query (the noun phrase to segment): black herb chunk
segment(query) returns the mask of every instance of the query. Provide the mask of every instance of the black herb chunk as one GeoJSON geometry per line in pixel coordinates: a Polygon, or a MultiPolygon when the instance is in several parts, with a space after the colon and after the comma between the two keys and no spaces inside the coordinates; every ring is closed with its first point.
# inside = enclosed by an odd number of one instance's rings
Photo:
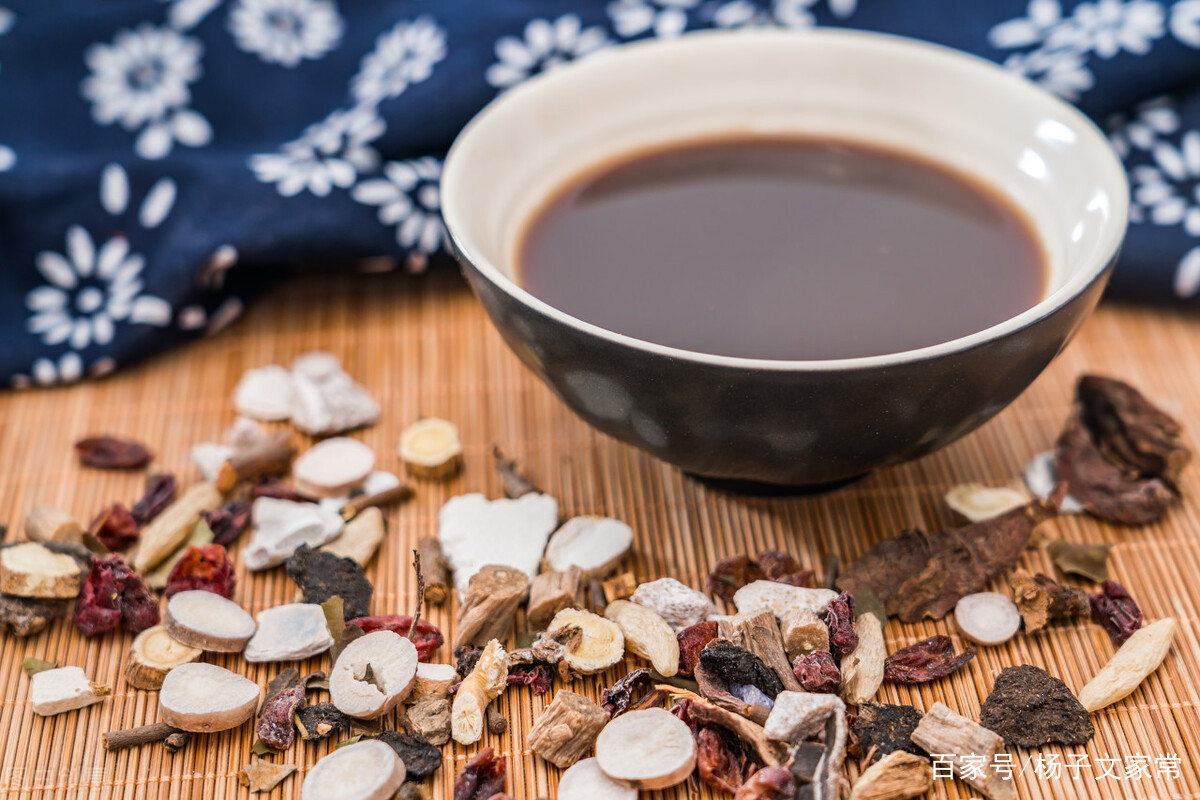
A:
{"type": "Polygon", "coordinates": [[[1035,747],[1052,743],[1077,746],[1087,742],[1094,736],[1094,726],[1086,710],[1063,682],[1034,666],[1022,665],[1003,669],[997,677],[992,690],[982,708],[980,724],[1002,736],[1008,746],[1035,747]]]}
{"type": "Polygon", "coordinates": [[[297,725],[300,729],[302,738],[309,740],[320,740],[341,732],[349,731],[354,720],[340,711],[330,701],[304,706],[296,712],[296,719],[297,725]]]}
{"type": "Polygon", "coordinates": [[[718,639],[711,643],[700,652],[699,659],[706,671],[728,684],[752,684],[773,700],[784,688],[780,678],[756,655],[725,640],[718,639]]]}
{"type": "Polygon", "coordinates": [[[374,588],[366,577],[362,567],[352,559],[341,557],[303,545],[297,549],[285,564],[286,573],[299,587],[303,596],[303,602],[319,604],[334,596],[342,597],[344,605],[344,619],[353,619],[370,615],[370,603],[374,588]]]}
{"type": "Polygon", "coordinates": [[[392,747],[404,763],[409,778],[421,780],[437,771],[442,766],[442,756],[440,750],[423,737],[395,731],[385,731],[371,738],[380,740],[392,747]]]}
{"type": "Polygon", "coordinates": [[[867,753],[874,749],[873,761],[895,751],[900,750],[918,755],[924,755],[924,751],[911,741],[911,735],[921,721],[922,713],[912,706],[866,702],[860,705],[854,727],[854,732],[859,740],[859,748],[862,753],[867,753]]]}

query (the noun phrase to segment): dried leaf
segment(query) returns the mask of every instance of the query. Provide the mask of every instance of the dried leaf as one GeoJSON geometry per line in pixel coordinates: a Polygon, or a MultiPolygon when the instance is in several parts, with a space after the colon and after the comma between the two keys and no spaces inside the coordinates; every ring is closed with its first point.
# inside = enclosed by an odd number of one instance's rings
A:
{"type": "Polygon", "coordinates": [[[1079,575],[1101,583],[1108,578],[1107,560],[1113,543],[1091,544],[1072,543],[1061,539],[1053,539],[1046,545],[1047,552],[1058,569],[1067,574],[1079,575]]]}
{"type": "Polygon", "coordinates": [[[249,763],[244,767],[242,775],[251,793],[262,792],[268,792],[296,770],[296,766],[291,764],[276,764],[253,756],[249,763]]]}
{"type": "Polygon", "coordinates": [[[258,756],[273,755],[279,752],[261,740],[256,738],[251,748],[251,753],[258,756]]]}
{"type": "Polygon", "coordinates": [[[345,628],[344,605],[341,597],[336,595],[329,598],[320,604],[326,619],[327,626],[333,639],[336,641],[340,639],[345,628]]]}
{"type": "Polygon", "coordinates": [[[338,749],[356,743],[362,739],[364,734],[357,734],[336,744],[334,749],[338,749]]]}
{"type": "Polygon", "coordinates": [[[1175,486],[1184,467],[1190,462],[1192,453],[1182,444],[1182,429],[1177,421],[1147,400],[1140,392],[1122,381],[1096,376],[1082,376],[1077,385],[1076,396],[1084,411],[1084,418],[1096,442],[1109,460],[1138,475],[1162,478],[1168,485],[1175,486]]]}
{"type": "Polygon", "coordinates": [[[32,678],[33,675],[47,670],[59,668],[58,662],[54,662],[42,660],[35,657],[26,657],[22,663],[22,667],[28,677],[32,678]]]}

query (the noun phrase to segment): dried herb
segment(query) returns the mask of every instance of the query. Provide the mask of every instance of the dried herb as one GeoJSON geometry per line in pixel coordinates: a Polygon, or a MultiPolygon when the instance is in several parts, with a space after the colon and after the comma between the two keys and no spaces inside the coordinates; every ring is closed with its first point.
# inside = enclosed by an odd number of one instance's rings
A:
{"type": "Polygon", "coordinates": [[[888,616],[885,606],[876,596],[869,586],[863,586],[852,594],[853,600],[852,606],[856,620],[868,613],[873,614],[881,624],[886,625],[888,616]]]}
{"type": "Polygon", "coordinates": [[[212,592],[227,598],[232,597],[236,581],[235,568],[224,547],[217,544],[187,547],[168,575],[165,592],[166,596],[170,597],[181,591],[200,590],[212,592]]]}
{"type": "Polygon", "coordinates": [[[896,615],[906,622],[916,622],[927,616],[936,619],[944,617],[964,595],[982,590],[988,581],[1012,568],[1025,550],[1036,525],[1057,513],[1051,506],[1033,503],[990,520],[932,534],[911,529],[879,542],[841,573],[836,585],[852,594],[868,587],[884,605],[888,615],[896,615]]]}
{"type": "Polygon", "coordinates": [[[795,675],[804,691],[812,693],[836,693],[841,683],[841,673],[830,651],[819,650],[797,657],[793,663],[793,670],[795,675]]]}
{"type": "Polygon", "coordinates": [[[445,639],[439,629],[426,620],[417,620],[415,627],[413,617],[406,615],[387,615],[370,617],[366,616],[351,619],[348,624],[358,626],[365,634],[380,630],[389,630],[409,639],[411,632],[411,638],[417,650],[419,661],[427,661],[442,644],[445,639]]]}
{"type": "Polygon", "coordinates": [[[129,510],[120,503],[113,503],[100,512],[89,527],[89,532],[110,551],[122,551],[136,543],[139,537],[139,525],[129,510]]]}
{"type": "Polygon", "coordinates": [[[362,740],[364,734],[359,733],[337,743],[334,748],[334,750],[357,743],[362,740]]]}
{"type": "Polygon", "coordinates": [[[22,668],[28,677],[32,678],[36,674],[45,671],[58,668],[58,662],[54,662],[42,660],[35,657],[27,657],[22,662],[22,668]]]}
{"type": "Polygon", "coordinates": [[[485,747],[470,759],[454,782],[453,800],[488,800],[503,790],[506,780],[507,764],[504,758],[497,755],[492,747],[485,747]]]}
{"type": "Polygon", "coordinates": [[[980,724],[1003,737],[1007,746],[1036,747],[1048,744],[1083,745],[1094,736],[1094,727],[1087,711],[1063,682],[1034,666],[1022,665],[1003,669],[998,676],[982,708],[980,724]]]}
{"type": "Polygon", "coordinates": [[[510,665],[507,678],[507,686],[521,685],[530,687],[534,696],[539,696],[548,691],[552,683],[553,671],[549,664],[542,662],[510,665]]]}
{"type": "Polygon", "coordinates": [[[1079,589],[1061,586],[1045,575],[1040,573],[1031,577],[1025,576],[1014,577],[1011,582],[1014,598],[1027,632],[1033,632],[1045,627],[1049,622],[1087,617],[1091,609],[1087,593],[1079,589]]]}
{"type": "Polygon", "coordinates": [[[92,556],[90,573],[84,583],[74,616],[74,624],[85,636],[92,636],[113,629],[120,625],[130,632],[137,633],[158,623],[160,619],[158,603],[139,577],[129,567],[120,555],[115,554],[104,558],[92,556]]]}
{"type": "Polygon", "coordinates": [[[1102,583],[1100,592],[1089,596],[1093,619],[1104,627],[1115,645],[1119,646],[1125,643],[1143,624],[1143,615],[1136,603],[1122,585],[1114,581],[1107,580],[1102,583]]]}
{"type": "Polygon", "coordinates": [[[706,588],[707,592],[715,596],[731,602],[736,591],[748,584],[765,578],[765,574],[759,564],[743,553],[723,559],[714,566],[707,579],[706,588]]]}
{"type": "Polygon", "coordinates": [[[174,500],[177,490],[177,483],[175,477],[170,474],[155,474],[147,478],[144,494],[132,507],[131,513],[138,525],[145,525],[156,517],[174,500]]]}
{"type": "Polygon", "coordinates": [[[885,661],[885,680],[908,684],[926,682],[947,676],[967,663],[976,655],[976,648],[967,646],[958,656],[954,655],[952,641],[948,636],[936,635],[894,652],[885,661]]]}
{"type": "Polygon", "coordinates": [[[854,650],[858,643],[858,638],[854,625],[855,619],[852,595],[844,591],[839,596],[830,601],[826,608],[825,623],[829,632],[830,650],[835,655],[844,655],[854,650]]]}
{"type": "Polygon", "coordinates": [[[781,767],[766,767],[754,773],[735,794],[734,800],[793,800],[797,797],[795,783],[791,772],[781,767]]]}
{"type": "Polygon", "coordinates": [[[251,753],[258,756],[273,755],[279,751],[260,739],[256,738],[252,744],[251,753]]]}
{"type": "Polygon", "coordinates": [[[1079,575],[1100,583],[1108,578],[1107,560],[1113,545],[1109,543],[1095,544],[1085,544],[1071,543],[1061,539],[1055,539],[1048,543],[1046,549],[1056,567],[1064,573],[1079,575]]]}
{"type": "Polygon", "coordinates": [[[210,528],[213,534],[213,543],[226,546],[236,541],[248,527],[251,514],[251,504],[246,501],[233,501],[224,504],[215,509],[202,511],[200,515],[210,528]]]}
{"type": "Polygon", "coordinates": [[[422,780],[437,771],[442,766],[442,755],[440,749],[434,746],[426,739],[418,735],[412,735],[396,731],[385,731],[376,736],[368,737],[382,741],[387,744],[394,750],[404,763],[409,779],[422,780]]]}
{"type": "Polygon", "coordinates": [[[26,637],[41,632],[55,619],[63,616],[67,613],[70,601],[35,598],[29,598],[0,594],[0,630],[18,637],[26,637]]]}
{"type": "Polygon", "coordinates": [[[345,628],[344,605],[341,597],[336,595],[329,598],[320,604],[325,617],[327,626],[334,641],[340,639],[345,628]]]}
{"type": "Polygon", "coordinates": [[[418,631],[418,627],[424,596],[425,586],[421,563],[421,555],[419,549],[413,549],[413,565],[417,586],[417,601],[416,606],[406,638],[413,642],[418,631]]]}
{"type": "Polygon", "coordinates": [[[706,671],[727,684],[737,683],[754,685],[770,698],[774,699],[784,688],[780,678],[756,655],[725,640],[717,639],[712,642],[700,652],[699,661],[706,671]]]}
{"type": "MultiPolygon", "coordinates": [[[[305,686],[301,683],[297,683],[267,696],[260,711],[255,730],[259,739],[269,746],[279,750],[287,750],[294,742],[296,732],[293,723],[293,716],[305,703],[305,686]]],[[[289,670],[294,675],[296,670],[289,670]]]]}
{"type": "Polygon", "coordinates": [[[718,624],[713,621],[705,621],[685,628],[676,635],[680,653],[679,664],[677,674],[684,677],[692,677],[698,660],[699,654],[718,634],[718,624]]]}
{"type": "Polygon", "coordinates": [[[297,769],[294,764],[276,764],[257,757],[253,757],[238,776],[240,782],[249,789],[250,793],[269,792],[297,769]]]}
{"type": "Polygon", "coordinates": [[[454,656],[456,660],[456,672],[461,677],[465,677],[473,671],[483,651],[483,648],[464,645],[455,648],[454,652],[454,656]]]}
{"type": "MultiPolygon", "coordinates": [[[[342,597],[346,617],[353,619],[369,616],[373,586],[366,577],[363,568],[356,561],[302,545],[285,561],[285,571],[300,589],[304,602],[320,604],[334,595],[342,597]]],[[[407,629],[400,634],[407,635],[407,629]]]]}
{"type": "Polygon", "coordinates": [[[1192,455],[1182,442],[1182,429],[1177,421],[1147,400],[1140,392],[1122,381],[1096,376],[1082,376],[1077,384],[1076,397],[1082,407],[1085,421],[1099,447],[1109,460],[1138,475],[1158,477],[1171,486],[1177,486],[1181,472],[1190,461],[1192,455]]]}
{"type": "Polygon", "coordinates": [[[341,712],[329,701],[301,707],[295,714],[295,724],[302,738],[306,740],[321,740],[334,734],[349,731],[354,720],[341,712]]]}
{"type": "Polygon", "coordinates": [[[859,706],[853,729],[859,744],[859,748],[864,754],[874,752],[871,761],[898,750],[920,755],[925,752],[911,741],[911,735],[921,720],[922,714],[912,706],[865,702],[859,706]]]}
{"type": "Polygon", "coordinates": [[[611,687],[603,690],[601,696],[601,706],[612,717],[616,717],[628,710],[633,703],[636,695],[653,683],[649,669],[640,668],[631,672],[619,680],[611,687]]]}
{"type": "Polygon", "coordinates": [[[255,485],[251,490],[251,497],[255,499],[262,497],[289,500],[295,502],[303,502],[307,500],[292,487],[275,478],[269,478],[255,485]]]}
{"type": "Polygon", "coordinates": [[[153,458],[153,454],[141,443],[131,440],[124,440],[106,436],[86,438],[76,442],[74,447],[81,464],[99,469],[136,469],[146,466],[153,458]]]}
{"type": "Polygon", "coordinates": [[[813,576],[812,570],[803,569],[792,555],[782,551],[768,550],[758,553],[757,560],[767,580],[795,586],[809,586],[813,576]]]}
{"type": "Polygon", "coordinates": [[[733,793],[739,789],[748,777],[746,754],[738,744],[730,744],[720,730],[713,727],[705,726],[696,731],[697,755],[697,764],[699,775],[702,781],[719,790],[733,793]]]}
{"type": "Polygon", "coordinates": [[[493,458],[495,466],[501,478],[505,493],[508,498],[515,499],[525,495],[539,491],[538,487],[523,474],[519,470],[515,461],[507,458],[498,446],[493,445],[493,458]]]}

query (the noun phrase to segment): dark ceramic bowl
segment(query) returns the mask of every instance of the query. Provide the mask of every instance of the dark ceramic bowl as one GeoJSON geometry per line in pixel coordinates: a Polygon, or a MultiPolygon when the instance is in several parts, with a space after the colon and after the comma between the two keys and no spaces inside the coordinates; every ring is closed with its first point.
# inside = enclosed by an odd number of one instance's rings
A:
{"type": "Polygon", "coordinates": [[[984,423],[1016,398],[1065,346],[1097,303],[1121,244],[1127,221],[1127,183],[1121,166],[1100,131],[1077,110],[987,62],[937,46],[878,34],[828,30],[770,31],[697,34],[612,49],[537,77],[499,96],[464,129],[448,155],[441,186],[445,223],[467,278],[509,346],[567,405],[593,426],[701,477],[791,486],[825,486],[936,451],[984,423]],[[533,296],[513,281],[513,251],[522,227],[553,190],[589,167],[650,145],[731,132],[815,134],[886,144],[974,174],[1006,194],[1032,218],[1045,249],[1050,272],[1048,294],[1037,305],[999,325],[943,344],[881,356],[823,361],[776,361],[713,356],[634,339],[570,316],[533,296]]]}

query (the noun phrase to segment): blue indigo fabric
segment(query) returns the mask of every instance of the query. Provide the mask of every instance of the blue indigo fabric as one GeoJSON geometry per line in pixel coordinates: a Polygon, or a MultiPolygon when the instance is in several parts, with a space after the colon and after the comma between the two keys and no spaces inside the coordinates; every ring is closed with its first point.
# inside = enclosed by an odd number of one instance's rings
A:
{"type": "Polygon", "coordinates": [[[847,26],[923,38],[984,56],[1074,102],[1108,130],[1129,171],[1134,201],[1132,227],[1112,292],[1139,299],[1193,303],[1200,294],[1200,0],[494,0],[0,0],[0,383],[18,387],[70,382],[102,374],[190,337],[214,333],[233,321],[257,292],[300,264],[418,270],[445,258],[439,208],[440,159],[460,127],[490,99],[533,74],[632,39],[679,36],[701,28],[847,26]]]}

